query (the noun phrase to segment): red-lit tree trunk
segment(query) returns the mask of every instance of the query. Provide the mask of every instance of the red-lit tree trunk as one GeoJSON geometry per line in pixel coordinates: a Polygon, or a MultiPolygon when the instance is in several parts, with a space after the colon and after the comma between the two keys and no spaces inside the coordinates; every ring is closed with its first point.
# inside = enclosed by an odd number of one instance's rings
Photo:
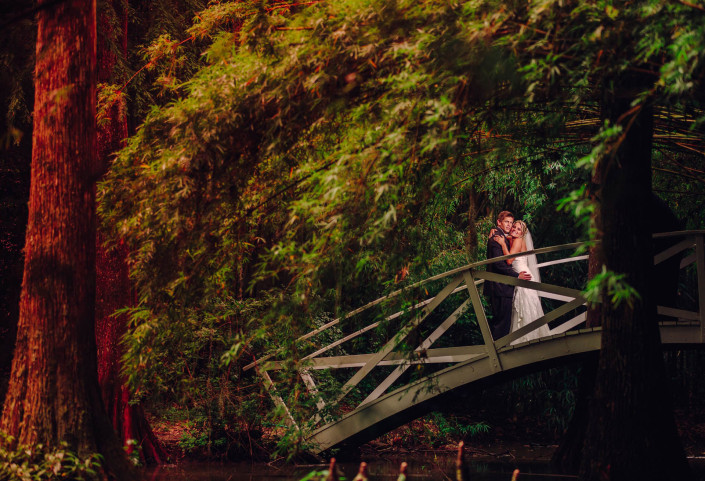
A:
{"type": "MultiPolygon", "coordinates": [[[[121,441],[131,452],[132,446],[126,444],[128,440],[135,440],[140,448],[140,456],[145,464],[162,464],[166,457],[147,420],[143,408],[138,404],[130,404],[130,394],[120,373],[123,350],[120,341],[126,330],[127,316],[112,316],[117,309],[135,304],[126,264],[127,252],[124,244],[109,251],[104,245],[104,240],[98,231],[96,242],[97,255],[96,262],[97,277],[96,288],[96,337],[98,353],[98,372],[103,401],[112,424],[121,441]]],[[[120,55],[124,61],[127,55],[127,0],[112,0],[104,4],[99,17],[98,68],[98,83],[115,83],[117,79],[115,73],[120,55]]],[[[98,156],[102,171],[107,170],[112,155],[121,148],[128,134],[125,98],[120,96],[108,110],[106,122],[98,129],[98,156]]]]}
{"type": "Polygon", "coordinates": [[[106,471],[117,479],[134,479],[134,474],[105,413],[98,386],[95,335],[95,183],[97,171],[96,152],[96,0],[68,0],[63,2],[38,2],[46,6],[38,12],[38,30],[36,51],[34,124],[29,215],[25,247],[25,259],[17,338],[9,386],[0,423],[0,428],[16,438],[16,442],[31,446],[41,443],[50,448],[65,440],[78,454],[102,453],[106,471]]]}
{"type": "Polygon", "coordinates": [[[151,428],[141,404],[130,404],[130,392],[124,384],[121,372],[121,358],[123,350],[119,342],[126,330],[126,315],[113,316],[116,309],[134,304],[126,262],[127,253],[123,244],[109,251],[103,245],[99,234],[98,239],[97,270],[96,326],[96,336],[98,348],[98,367],[99,379],[102,395],[110,421],[124,445],[129,440],[135,440],[140,448],[140,456],[145,464],[160,464],[166,462],[166,456],[151,428]]]}

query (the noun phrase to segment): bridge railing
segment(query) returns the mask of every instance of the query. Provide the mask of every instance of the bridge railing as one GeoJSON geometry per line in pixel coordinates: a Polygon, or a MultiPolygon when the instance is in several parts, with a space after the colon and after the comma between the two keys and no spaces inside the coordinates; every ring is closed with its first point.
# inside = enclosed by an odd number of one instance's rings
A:
{"type": "MultiPolygon", "coordinates": [[[[528,281],[485,271],[486,264],[534,254],[541,256],[566,251],[574,251],[586,243],[579,242],[544,248],[472,263],[412,284],[369,303],[300,337],[298,341],[310,340],[355,316],[359,316],[379,305],[432,283],[441,283],[442,287],[437,294],[361,327],[315,350],[302,358],[299,374],[311,393],[316,396],[319,413],[325,410],[327,405],[339,405],[375,369],[384,366],[394,366],[392,372],[383,377],[361,402],[347,409],[359,409],[377,399],[391,388],[411,366],[419,364],[453,364],[477,358],[488,358],[495,372],[503,370],[499,354],[508,349],[520,349],[526,345],[538,343],[561,336],[581,325],[585,320],[585,311],[569,317],[587,303],[581,290],[543,282],[528,281]],[[564,303],[547,312],[543,316],[499,339],[493,339],[478,287],[485,281],[497,282],[538,291],[540,297],[564,303]],[[359,354],[325,355],[358,337],[371,334],[382,325],[391,321],[401,322],[398,331],[385,342],[377,352],[359,354]],[[472,308],[482,337],[482,344],[432,348],[466,312],[472,308]],[[313,373],[319,369],[357,369],[332,398],[325,400],[319,394],[313,373]],[[465,291],[468,297],[447,316],[426,327],[426,334],[411,351],[400,348],[409,335],[420,328],[440,306],[454,295],[465,291]],[[525,342],[520,339],[550,322],[552,326],[547,337],[525,342]]],[[[665,248],[656,253],[654,260],[656,266],[676,259],[681,270],[695,264],[695,276],[697,280],[697,311],[670,306],[658,306],[658,313],[677,322],[699,323],[700,342],[705,341],[705,230],[655,234],[655,239],[668,242],[665,248]]],[[[289,413],[284,402],[275,389],[268,371],[282,368],[282,364],[276,360],[276,353],[271,353],[246,366],[245,370],[256,368],[276,404],[289,413]]],[[[538,268],[543,269],[561,264],[587,261],[588,255],[572,255],[539,263],[538,268]]],[[[320,415],[315,415],[316,423],[322,419],[320,415]]],[[[584,286],[586,278],[577,284],[584,286]]]]}

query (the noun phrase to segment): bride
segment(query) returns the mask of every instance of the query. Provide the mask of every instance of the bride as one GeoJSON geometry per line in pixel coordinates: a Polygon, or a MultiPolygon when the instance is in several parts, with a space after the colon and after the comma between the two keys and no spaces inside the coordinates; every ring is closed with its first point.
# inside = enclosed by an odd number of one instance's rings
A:
{"type": "MultiPolygon", "coordinates": [[[[544,315],[539,296],[538,291],[516,286],[512,306],[511,333],[544,315]]],[[[529,251],[534,248],[530,232],[523,221],[517,219],[512,226],[509,239],[502,236],[495,236],[495,240],[499,243],[505,255],[529,251]]],[[[507,259],[506,262],[517,272],[525,271],[530,272],[533,281],[540,282],[540,276],[537,266],[536,255],[531,255],[507,259]]],[[[543,325],[511,343],[517,344],[550,335],[549,325],[543,325]]]]}

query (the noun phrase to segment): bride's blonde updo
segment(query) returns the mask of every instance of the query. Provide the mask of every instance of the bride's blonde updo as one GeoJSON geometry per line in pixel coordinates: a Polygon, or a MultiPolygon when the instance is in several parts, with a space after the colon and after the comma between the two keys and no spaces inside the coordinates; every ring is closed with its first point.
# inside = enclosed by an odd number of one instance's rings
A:
{"type": "Polygon", "coordinates": [[[525,237],[528,230],[528,228],[525,222],[521,220],[516,220],[512,225],[513,227],[518,225],[520,227],[521,233],[521,237],[523,238],[525,237]]]}

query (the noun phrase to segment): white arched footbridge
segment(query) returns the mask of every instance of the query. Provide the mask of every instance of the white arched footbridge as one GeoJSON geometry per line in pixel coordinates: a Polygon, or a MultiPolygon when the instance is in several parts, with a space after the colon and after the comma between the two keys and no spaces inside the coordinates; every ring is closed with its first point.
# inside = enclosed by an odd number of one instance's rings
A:
{"type": "MultiPolygon", "coordinates": [[[[326,324],[298,339],[303,348],[312,351],[303,357],[299,374],[316,401],[317,409],[311,420],[313,428],[305,435],[316,453],[341,445],[364,442],[432,409],[439,396],[473,383],[555,361],[600,349],[601,328],[584,328],[586,302],[581,292],[586,280],[586,255],[555,258],[560,255],[569,255],[583,243],[535,249],[543,279],[551,279],[550,270],[558,265],[573,270],[578,278],[571,287],[522,280],[485,271],[485,266],[493,261],[531,254],[525,253],[473,263],[432,277],[385,296],[326,324]],[[478,286],[487,280],[535,289],[544,300],[545,315],[526,326],[500,339],[493,340],[478,286]],[[366,346],[379,345],[375,353],[353,353],[355,340],[368,335],[366,346]],[[547,323],[551,327],[549,335],[526,342],[522,337],[547,323]],[[401,301],[407,306],[390,315],[379,315],[380,306],[401,301]],[[320,379],[338,380],[322,389],[320,379]],[[411,301],[419,292],[424,294],[425,300],[411,301]],[[376,312],[378,317],[367,320],[365,314],[376,312]]],[[[681,290],[675,305],[659,306],[661,339],[664,345],[702,344],[705,340],[705,230],[655,234],[656,240],[669,245],[653,257],[656,265],[669,263],[679,270],[681,290]]],[[[289,423],[294,422],[269,373],[282,368],[274,352],[246,366],[246,370],[256,368],[274,401],[287,414],[289,423]]]]}

